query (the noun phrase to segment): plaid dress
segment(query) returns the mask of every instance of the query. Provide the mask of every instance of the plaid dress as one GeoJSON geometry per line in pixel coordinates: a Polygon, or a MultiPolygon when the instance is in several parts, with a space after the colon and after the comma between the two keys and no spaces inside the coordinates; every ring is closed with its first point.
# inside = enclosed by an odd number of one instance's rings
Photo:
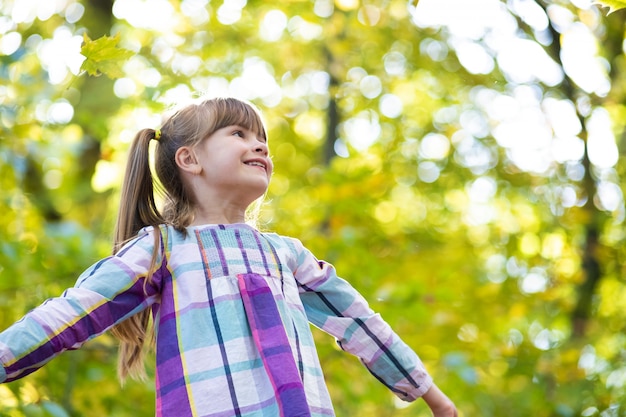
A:
{"type": "Polygon", "coordinates": [[[190,226],[184,235],[171,227],[147,228],[115,255],[99,261],[84,272],[75,285],[60,296],[46,301],[0,335],[0,383],[15,380],[34,371],[65,350],[74,349],[118,323],[144,309],[152,308],[156,332],[156,416],[169,417],[205,416],[220,417],[333,416],[334,412],[316,351],[309,323],[334,336],[341,348],[357,356],[373,375],[402,399],[411,401],[423,395],[433,384],[419,358],[366,303],[350,284],[338,277],[330,264],[317,260],[298,240],[271,233],[262,233],[245,224],[190,226]],[[161,247],[157,249],[157,269],[150,282],[145,281],[154,248],[154,230],[161,232],[161,247]]]}

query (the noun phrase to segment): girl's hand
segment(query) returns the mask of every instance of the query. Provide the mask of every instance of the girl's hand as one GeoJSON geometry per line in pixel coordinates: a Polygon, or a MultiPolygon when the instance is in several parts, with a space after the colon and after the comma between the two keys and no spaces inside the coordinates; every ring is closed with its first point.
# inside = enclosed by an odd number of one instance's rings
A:
{"type": "Polygon", "coordinates": [[[422,397],[432,412],[434,417],[458,417],[456,407],[452,401],[434,384],[432,386],[422,397]]]}

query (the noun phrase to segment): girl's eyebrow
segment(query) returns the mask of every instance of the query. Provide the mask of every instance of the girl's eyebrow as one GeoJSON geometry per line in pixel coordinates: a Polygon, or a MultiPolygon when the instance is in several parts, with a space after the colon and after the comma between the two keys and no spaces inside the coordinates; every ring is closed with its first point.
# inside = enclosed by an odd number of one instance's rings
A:
{"type": "Polygon", "coordinates": [[[261,132],[257,132],[251,128],[248,128],[238,124],[234,124],[232,125],[227,127],[238,129],[253,133],[260,137],[264,139],[265,143],[266,142],[268,141],[267,135],[265,133],[261,132]]]}

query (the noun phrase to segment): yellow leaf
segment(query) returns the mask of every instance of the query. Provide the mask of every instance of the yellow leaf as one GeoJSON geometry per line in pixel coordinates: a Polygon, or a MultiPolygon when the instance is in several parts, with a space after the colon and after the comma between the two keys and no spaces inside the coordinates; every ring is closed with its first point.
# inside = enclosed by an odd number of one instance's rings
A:
{"type": "Polygon", "coordinates": [[[124,74],[121,68],[124,62],[134,55],[132,51],[117,47],[119,40],[119,34],[112,37],[107,36],[103,36],[93,41],[84,33],[84,40],[81,49],[81,54],[86,57],[81,67],[81,71],[86,71],[89,75],[96,76],[103,74],[107,75],[110,79],[121,78],[124,74]]]}

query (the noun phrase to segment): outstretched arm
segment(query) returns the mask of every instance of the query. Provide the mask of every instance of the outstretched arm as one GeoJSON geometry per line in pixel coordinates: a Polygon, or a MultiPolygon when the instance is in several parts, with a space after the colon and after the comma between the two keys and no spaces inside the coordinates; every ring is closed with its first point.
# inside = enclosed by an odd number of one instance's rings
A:
{"type": "Polygon", "coordinates": [[[434,417],[457,417],[458,415],[455,405],[434,383],[431,387],[422,397],[432,411],[434,417]]]}
{"type": "MultiPolygon", "coordinates": [[[[406,345],[384,320],[368,306],[367,301],[345,280],[337,276],[333,266],[325,262],[317,260],[298,240],[292,239],[297,257],[297,265],[290,266],[294,272],[294,276],[300,288],[300,295],[309,321],[321,329],[334,336],[342,349],[357,356],[372,374],[401,399],[405,401],[412,401],[424,395],[431,388],[432,380],[416,353],[406,345]]],[[[447,417],[444,413],[436,416],[447,417]]]]}
{"type": "Polygon", "coordinates": [[[147,284],[145,280],[152,256],[152,236],[146,235],[128,244],[124,250],[95,264],[83,273],[75,286],[65,291],[61,296],[47,300],[40,306],[34,309],[13,325],[0,333],[0,383],[12,381],[25,376],[41,367],[50,360],[66,350],[79,348],[83,343],[102,333],[113,325],[146,308],[158,299],[158,290],[155,285],[147,284]]]}

